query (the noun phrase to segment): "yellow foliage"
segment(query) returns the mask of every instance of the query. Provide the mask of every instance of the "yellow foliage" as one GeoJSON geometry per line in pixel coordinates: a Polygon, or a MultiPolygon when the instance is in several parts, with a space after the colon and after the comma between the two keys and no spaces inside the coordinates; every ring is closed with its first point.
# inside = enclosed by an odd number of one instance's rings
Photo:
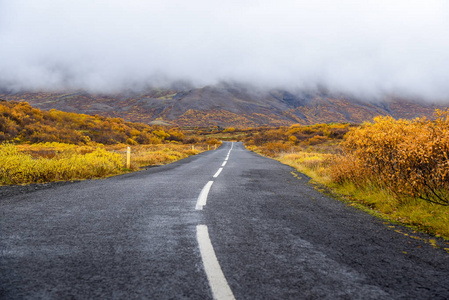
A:
{"type": "Polygon", "coordinates": [[[316,135],[307,140],[308,141],[304,144],[312,145],[316,145],[321,144],[329,140],[328,139],[326,136],[322,136],[316,135]]]}
{"type": "Polygon", "coordinates": [[[306,175],[310,171],[317,171],[326,167],[327,167],[328,163],[329,154],[312,153],[302,152],[289,153],[291,154],[286,153],[279,156],[278,159],[282,162],[290,165],[295,167],[302,172],[306,173],[306,175]]]}
{"type": "Polygon", "coordinates": [[[170,140],[179,141],[183,141],[184,139],[184,135],[180,130],[176,128],[173,128],[169,130],[170,140]]]}
{"type": "Polygon", "coordinates": [[[166,139],[170,137],[170,134],[161,129],[159,130],[155,130],[151,133],[153,134],[162,140],[166,139]]]}
{"type": "Polygon", "coordinates": [[[414,120],[396,120],[390,117],[376,117],[373,123],[367,123],[363,126],[348,133],[344,144],[345,156],[338,157],[332,171],[334,180],[338,182],[349,180],[354,182],[369,181],[389,189],[400,198],[413,197],[444,205],[449,205],[449,124],[448,111],[436,111],[436,119],[432,121],[425,118],[418,118],[414,120]]]}
{"type": "Polygon", "coordinates": [[[234,132],[236,129],[233,127],[228,127],[230,128],[226,128],[223,132],[234,132]]]}
{"type": "Polygon", "coordinates": [[[296,136],[292,135],[290,136],[289,137],[289,141],[293,143],[296,143],[298,139],[297,138],[296,136]]]}
{"type": "MultiPolygon", "coordinates": [[[[54,181],[98,178],[121,173],[126,161],[126,144],[111,145],[106,148],[102,145],[84,146],[52,142],[48,143],[25,145],[15,145],[8,143],[0,144],[0,184],[13,184],[38,183],[54,181]]],[[[143,166],[167,164],[204,151],[204,147],[197,146],[193,150],[191,145],[169,144],[159,145],[140,145],[131,147],[131,169],[135,170],[143,166]]]]}
{"type": "Polygon", "coordinates": [[[58,141],[57,142],[80,144],[89,144],[93,142],[101,143],[110,145],[120,143],[127,143],[132,145],[139,144],[157,144],[166,141],[171,141],[184,142],[184,133],[178,128],[169,127],[151,126],[146,124],[126,122],[120,118],[108,118],[96,115],[92,116],[81,114],[63,112],[52,109],[47,112],[32,108],[27,102],[12,102],[0,101],[0,142],[7,141],[14,141],[20,143],[29,142],[34,143],[58,141]]]}
{"type": "Polygon", "coordinates": [[[192,150],[190,145],[167,144],[163,145],[143,145],[132,147],[131,156],[131,168],[136,169],[143,166],[156,165],[160,165],[170,163],[187,157],[191,155],[195,155],[201,152],[198,148],[194,150],[192,150]]]}
{"type": "Polygon", "coordinates": [[[56,156],[52,159],[46,158],[34,158],[29,154],[19,152],[16,146],[9,144],[2,144],[0,147],[0,184],[11,184],[34,183],[53,181],[92,178],[118,173],[123,165],[123,158],[118,154],[109,152],[102,148],[96,148],[93,152],[85,154],[69,151],[56,156]]]}
{"type": "Polygon", "coordinates": [[[126,144],[131,145],[137,145],[138,143],[134,140],[130,138],[129,137],[126,141],[126,144]]]}
{"type": "Polygon", "coordinates": [[[141,132],[140,131],[135,129],[131,129],[129,132],[129,135],[133,136],[137,136],[140,135],[141,132]]]}
{"type": "Polygon", "coordinates": [[[221,143],[220,141],[215,138],[212,138],[206,141],[208,142],[205,142],[209,145],[220,145],[221,143]]]}

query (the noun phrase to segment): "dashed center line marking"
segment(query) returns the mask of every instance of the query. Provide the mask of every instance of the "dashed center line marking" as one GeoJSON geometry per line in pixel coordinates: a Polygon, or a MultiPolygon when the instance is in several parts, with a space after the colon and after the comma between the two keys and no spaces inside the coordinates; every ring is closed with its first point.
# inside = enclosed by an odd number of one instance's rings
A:
{"type": "Polygon", "coordinates": [[[197,202],[195,209],[198,210],[202,210],[203,208],[203,206],[205,206],[207,201],[207,197],[211,187],[214,182],[215,181],[209,181],[203,188],[201,191],[199,196],[197,202]]]}
{"type": "MultiPolygon", "coordinates": [[[[228,284],[217,259],[216,255],[209,237],[208,228],[206,225],[197,225],[197,239],[204,267],[214,299],[221,300],[236,300],[228,284]]],[[[206,204],[209,191],[214,181],[209,181],[202,189],[198,198],[195,210],[202,210],[206,204]]],[[[222,171],[228,160],[233,146],[233,142],[225,160],[222,164],[221,168],[212,177],[217,178],[222,171]]]]}
{"type": "Polygon", "coordinates": [[[214,299],[221,300],[235,299],[233,294],[223,273],[216,256],[215,252],[211,243],[208,231],[208,227],[205,225],[197,225],[197,239],[203,263],[205,270],[213,295],[214,299]]]}
{"type": "Polygon", "coordinates": [[[213,177],[216,178],[218,177],[221,172],[222,172],[223,168],[219,168],[219,170],[215,173],[213,177]]]}

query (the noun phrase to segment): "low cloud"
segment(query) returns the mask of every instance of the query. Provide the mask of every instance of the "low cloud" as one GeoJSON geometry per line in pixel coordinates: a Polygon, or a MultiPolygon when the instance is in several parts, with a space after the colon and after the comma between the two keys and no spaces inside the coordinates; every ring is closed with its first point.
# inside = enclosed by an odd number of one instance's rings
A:
{"type": "Polygon", "coordinates": [[[449,100],[449,1],[442,1],[329,0],[300,1],[296,0],[274,1],[262,0],[224,1],[220,2],[201,0],[182,1],[176,0],[155,1],[81,0],[52,1],[48,0],[0,0],[0,86],[9,90],[30,89],[85,89],[96,92],[113,92],[126,88],[140,88],[182,81],[199,86],[225,81],[241,82],[267,88],[297,89],[324,86],[331,90],[346,92],[369,97],[391,93],[434,100],[449,100]]]}

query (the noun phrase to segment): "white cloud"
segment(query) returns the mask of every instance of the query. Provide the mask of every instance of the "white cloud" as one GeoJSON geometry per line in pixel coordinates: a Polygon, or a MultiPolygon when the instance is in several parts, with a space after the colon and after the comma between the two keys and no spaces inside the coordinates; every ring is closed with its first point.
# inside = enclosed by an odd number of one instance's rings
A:
{"type": "Polygon", "coordinates": [[[449,98],[449,2],[444,0],[425,1],[347,0],[284,1],[252,0],[235,1],[175,0],[156,1],[78,0],[53,1],[47,0],[0,0],[0,82],[11,88],[49,88],[68,87],[112,91],[130,85],[146,84],[159,80],[188,80],[198,85],[213,83],[222,80],[244,81],[262,86],[295,88],[324,84],[333,89],[365,94],[376,94],[380,92],[398,92],[430,98],[449,98]]]}

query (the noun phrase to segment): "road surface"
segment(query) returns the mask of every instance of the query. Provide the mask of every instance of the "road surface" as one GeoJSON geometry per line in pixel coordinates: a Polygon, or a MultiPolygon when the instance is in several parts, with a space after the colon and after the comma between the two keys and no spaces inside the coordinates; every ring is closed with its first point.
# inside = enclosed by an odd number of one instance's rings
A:
{"type": "Polygon", "coordinates": [[[172,164],[102,180],[84,181],[0,198],[0,299],[214,299],[375,299],[449,299],[449,254],[415,237],[427,237],[385,222],[320,193],[308,184],[308,179],[287,166],[245,150],[241,143],[224,143],[219,149],[203,153],[172,164]]]}

